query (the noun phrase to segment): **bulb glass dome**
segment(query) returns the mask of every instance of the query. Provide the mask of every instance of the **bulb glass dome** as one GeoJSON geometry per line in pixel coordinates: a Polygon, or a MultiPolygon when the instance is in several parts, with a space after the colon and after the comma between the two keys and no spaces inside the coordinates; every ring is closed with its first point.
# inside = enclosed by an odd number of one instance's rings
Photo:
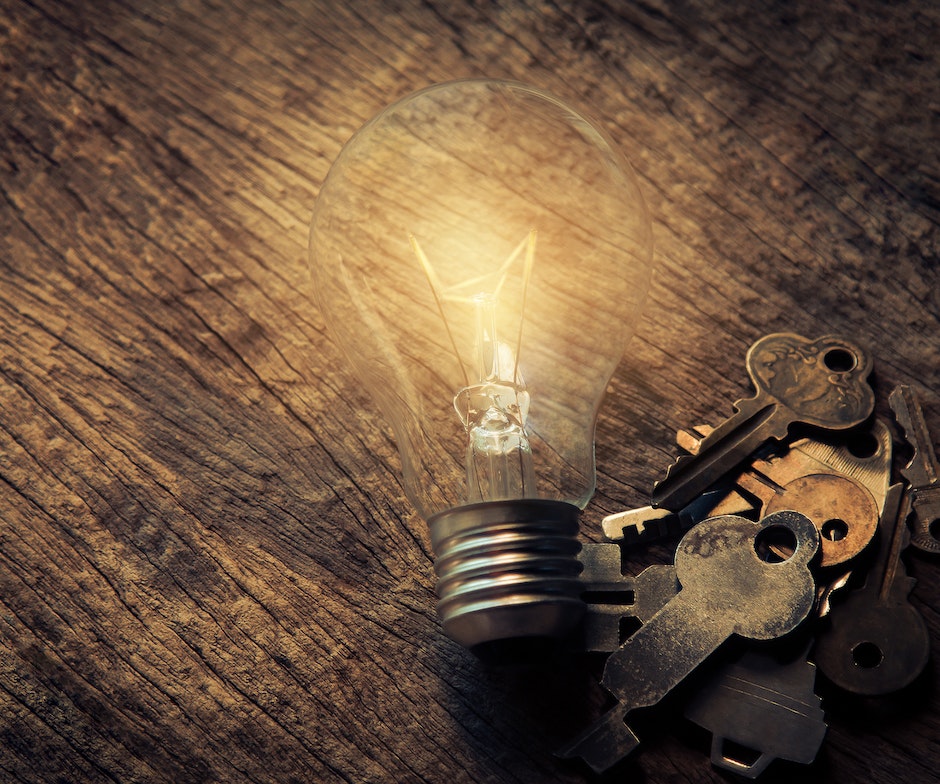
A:
{"type": "Polygon", "coordinates": [[[623,157],[581,113],[543,91],[520,84],[491,80],[466,80],[434,86],[398,101],[369,122],[349,141],[330,170],[315,206],[310,239],[310,261],[317,299],[349,363],[393,429],[401,453],[405,491],[423,517],[468,504],[511,499],[553,499],[583,508],[594,491],[594,425],[599,403],[642,309],[650,280],[651,224],[633,172],[623,157]]]}

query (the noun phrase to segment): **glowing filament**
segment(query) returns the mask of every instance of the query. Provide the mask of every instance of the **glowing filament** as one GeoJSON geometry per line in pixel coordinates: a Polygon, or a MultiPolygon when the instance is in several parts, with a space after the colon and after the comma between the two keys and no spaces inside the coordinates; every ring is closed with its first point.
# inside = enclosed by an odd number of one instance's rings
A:
{"type": "Polygon", "coordinates": [[[535,253],[536,233],[533,229],[493,274],[482,275],[445,287],[414,235],[409,235],[412,249],[426,276],[438,311],[463,374],[464,386],[456,392],[453,403],[468,435],[467,468],[469,500],[492,500],[535,495],[531,449],[525,427],[530,398],[519,368],[526,298],[535,253]],[[519,328],[515,338],[515,349],[501,338],[498,327],[500,297],[513,265],[522,253],[525,248],[519,328]],[[472,378],[458,351],[455,336],[444,310],[444,302],[470,306],[474,315],[472,378]]]}

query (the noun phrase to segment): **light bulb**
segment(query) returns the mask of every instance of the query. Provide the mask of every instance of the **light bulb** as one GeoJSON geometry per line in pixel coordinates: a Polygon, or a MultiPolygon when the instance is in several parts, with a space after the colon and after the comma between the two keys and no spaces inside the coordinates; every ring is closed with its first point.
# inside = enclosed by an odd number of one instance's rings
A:
{"type": "Polygon", "coordinates": [[[544,91],[516,83],[492,80],[465,80],[433,86],[390,105],[353,136],[332,166],[316,201],[310,235],[310,262],[316,298],[348,362],[393,429],[401,457],[405,493],[429,525],[438,579],[439,614],[446,634],[477,652],[512,641],[551,639],[568,634],[582,615],[577,517],[595,489],[594,430],[599,403],[642,309],[650,281],[651,223],[634,174],[624,158],[582,114],[544,91]]]}

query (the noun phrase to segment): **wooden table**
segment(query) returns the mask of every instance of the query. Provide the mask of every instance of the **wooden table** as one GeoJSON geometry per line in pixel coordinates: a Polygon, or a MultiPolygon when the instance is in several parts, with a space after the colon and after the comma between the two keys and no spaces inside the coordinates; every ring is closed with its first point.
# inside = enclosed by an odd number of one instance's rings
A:
{"type": "MultiPolygon", "coordinates": [[[[68,2],[4,0],[0,25],[0,780],[21,782],[574,782],[589,779],[587,768],[553,759],[552,751],[599,712],[596,662],[511,672],[490,670],[443,636],[436,620],[431,550],[425,525],[401,494],[396,447],[383,420],[347,370],[305,288],[307,231],[313,204],[331,162],[356,128],[393,99],[433,82],[483,75],[533,82],[586,108],[634,163],[652,213],[656,247],[652,300],[611,386],[597,427],[598,491],[582,518],[584,540],[599,540],[602,515],[641,504],[674,455],[676,428],[722,419],[748,390],[742,359],[748,345],[767,332],[846,333],[873,349],[880,414],[894,384],[912,384],[923,398],[935,442],[940,435],[940,159],[940,15],[934,3],[839,3],[371,2],[68,2]]],[[[935,782],[940,756],[937,656],[912,695],[860,709],[827,697],[829,736],[812,768],[779,767],[767,780],[935,782]]],[[[664,719],[615,781],[726,781],[708,763],[706,742],[680,722],[664,719]]],[[[918,582],[913,598],[940,647],[940,564],[913,554],[908,566],[918,582]]],[[[631,568],[670,558],[666,544],[636,551],[631,568]]]]}

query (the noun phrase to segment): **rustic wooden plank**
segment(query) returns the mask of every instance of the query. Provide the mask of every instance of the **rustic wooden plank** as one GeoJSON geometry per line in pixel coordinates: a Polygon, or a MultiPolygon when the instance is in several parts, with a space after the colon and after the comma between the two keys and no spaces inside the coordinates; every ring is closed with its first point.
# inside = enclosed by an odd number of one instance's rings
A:
{"type": "MultiPolygon", "coordinates": [[[[586,539],[598,539],[602,514],[641,502],[672,456],[675,428],[723,417],[747,388],[741,360],[748,344],[767,331],[848,332],[874,348],[881,399],[899,381],[923,391],[933,432],[940,432],[940,315],[937,10],[930,3],[715,3],[357,1],[351,3],[5,2],[0,5],[0,600],[0,772],[10,781],[584,781],[584,769],[553,760],[551,750],[601,709],[595,667],[581,661],[529,673],[492,672],[441,636],[434,614],[432,556],[425,527],[401,495],[395,447],[383,421],[343,364],[306,289],[306,234],[311,208],[330,163],[357,127],[391,100],[434,81],[485,74],[537,83],[585,107],[633,160],[653,214],[657,262],[652,299],[598,421],[599,492],[584,518],[586,539]]],[[[821,781],[934,781],[940,723],[936,660],[920,693],[881,713],[827,699],[832,725],[821,761],[801,777],[821,781]]],[[[653,781],[725,779],[707,765],[701,738],[664,720],[625,773],[653,781]]],[[[935,563],[913,556],[917,604],[940,642],[940,577],[935,563]]],[[[668,558],[667,546],[635,553],[634,566],[668,558]]],[[[786,767],[770,780],[793,780],[786,767]]]]}

